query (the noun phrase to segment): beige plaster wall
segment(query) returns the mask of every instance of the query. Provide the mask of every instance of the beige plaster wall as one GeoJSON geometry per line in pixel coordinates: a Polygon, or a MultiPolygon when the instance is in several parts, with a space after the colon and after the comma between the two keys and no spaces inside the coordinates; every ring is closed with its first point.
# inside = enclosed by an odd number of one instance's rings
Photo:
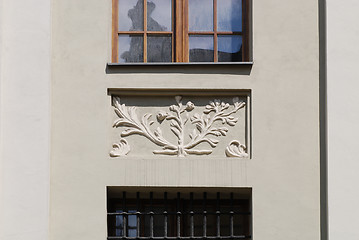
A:
{"type": "Polygon", "coordinates": [[[48,240],[49,213],[49,183],[50,141],[50,0],[1,0],[0,5],[0,105],[0,240],[17,240],[21,239],[36,240],[48,240]]]}
{"type": "Polygon", "coordinates": [[[52,112],[50,226],[50,240],[106,239],[106,186],[146,186],[251,187],[253,192],[253,239],[320,239],[319,158],[319,86],[318,1],[301,1],[259,0],[253,1],[253,49],[254,63],[251,69],[241,66],[211,68],[207,67],[134,68],[123,68],[116,73],[106,74],[106,63],[110,61],[111,41],[111,1],[79,0],[53,0],[52,12],[52,112]],[[135,159],[111,159],[108,154],[111,149],[111,137],[113,114],[110,97],[106,94],[109,88],[197,89],[201,91],[208,89],[252,89],[252,159],[232,159],[160,158],[150,157],[135,159]]]}
{"type": "Polygon", "coordinates": [[[358,96],[359,82],[358,66],[359,50],[358,44],[359,38],[358,24],[359,20],[359,2],[355,0],[351,0],[345,1],[345,4],[332,0],[327,0],[327,33],[328,93],[328,198],[329,220],[329,240],[346,239],[359,239],[359,233],[357,229],[359,222],[358,216],[359,212],[358,202],[359,200],[359,190],[358,186],[359,178],[358,171],[359,166],[358,155],[359,116],[358,111],[359,100],[358,96]]]}

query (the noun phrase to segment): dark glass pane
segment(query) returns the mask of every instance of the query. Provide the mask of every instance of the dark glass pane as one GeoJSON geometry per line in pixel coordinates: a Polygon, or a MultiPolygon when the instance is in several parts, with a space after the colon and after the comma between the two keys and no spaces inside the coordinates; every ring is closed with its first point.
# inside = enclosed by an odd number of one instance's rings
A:
{"type": "MultiPolygon", "coordinates": [[[[194,217],[194,235],[197,236],[203,236],[203,215],[201,214],[196,214],[194,217]]],[[[200,210],[196,211],[199,212],[200,212],[200,210]]]]}
{"type": "Polygon", "coordinates": [[[222,36],[218,36],[218,62],[238,62],[242,61],[242,36],[238,35],[220,35],[222,36]]]}
{"type": "Polygon", "coordinates": [[[213,62],[214,60],[213,40],[213,36],[198,35],[196,36],[190,36],[189,39],[189,61],[192,62],[213,62]]]}
{"type": "Polygon", "coordinates": [[[189,31],[213,31],[213,0],[189,0],[189,31]]]}
{"type": "MultiPolygon", "coordinates": [[[[145,207],[144,211],[147,213],[149,212],[153,212],[155,213],[153,216],[153,236],[158,237],[163,237],[164,235],[164,214],[163,216],[164,208],[162,207],[155,207],[149,208],[151,207],[145,207]]],[[[145,233],[144,231],[144,236],[149,237],[151,232],[150,223],[150,215],[145,215],[144,220],[144,227],[145,233]]]]}
{"type": "Polygon", "coordinates": [[[127,234],[128,237],[136,237],[137,232],[136,229],[128,229],[127,234]]]}
{"type": "Polygon", "coordinates": [[[164,216],[162,215],[155,215],[154,218],[154,227],[153,232],[154,230],[154,236],[157,237],[163,237],[164,235],[164,216]]]}
{"type": "Polygon", "coordinates": [[[150,225],[150,215],[144,215],[143,217],[144,221],[140,222],[142,223],[141,230],[143,231],[144,229],[144,232],[142,232],[142,236],[149,237],[150,235],[150,230],[151,232],[150,225]]]}
{"type": "Polygon", "coordinates": [[[143,4],[143,0],[119,0],[118,9],[118,23],[119,31],[122,31],[143,30],[143,22],[144,24],[143,15],[144,11],[143,4]]]}
{"type": "MultiPolygon", "coordinates": [[[[123,216],[117,215],[110,215],[112,216],[108,216],[108,235],[111,236],[123,236],[123,216]]],[[[118,210],[117,212],[119,212],[118,210]]]]}
{"type": "MultiPolygon", "coordinates": [[[[136,237],[137,233],[137,216],[135,215],[128,215],[127,222],[128,233],[127,233],[129,237],[136,237]]],[[[136,210],[128,210],[129,213],[135,214],[136,212],[136,210]]]]}
{"type": "MultiPolygon", "coordinates": [[[[216,236],[217,234],[217,218],[216,214],[207,214],[207,236],[216,236]]],[[[215,209],[214,209],[209,210],[208,208],[208,211],[213,212],[211,213],[215,212],[215,209]]]]}
{"type": "Polygon", "coordinates": [[[143,62],[143,36],[141,35],[119,35],[118,40],[118,49],[119,61],[120,63],[139,62],[143,62]]]}
{"type": "Polygon", "coordinates": [[[247,222],[248,215],[239,215],[235,214],[234,217],[234,235],[238,236],[241,235],[245,235],[247,232],[247,222]]]}
{"type": "Polygon", "coordinates": [[[217,27],[218,27],[217,31],[242,31],[242,0],[220,0],[218,1],[217,2],[217,12],[218,18],[217,16],[218,23],[217,27]]]}
{"type": "Polygon", "coordinates": [[[170,0],[150,0],[148,1],[147,2],[147,30],[150,31],[171,31],[172,27],[172,22],[171,18],[172,12],[172,1],[170,0]]]}
{"type": "Polygon", "coordinates": [[[171,62],[172,60],[172,40],[171,36],[162,36],[155,35],[157,36],[148,36],[148,43],[147,47],[148,51],[147,56],[148,62],[171,62]]]}
{"type": "Polygon", "coordinates": [[[220,223],[220,228],[221,236],[230,236],[230,216],[229,211],[230,213],[230,209],[229,207],[225,207],[221,206],[221,213],[220,223]]]}

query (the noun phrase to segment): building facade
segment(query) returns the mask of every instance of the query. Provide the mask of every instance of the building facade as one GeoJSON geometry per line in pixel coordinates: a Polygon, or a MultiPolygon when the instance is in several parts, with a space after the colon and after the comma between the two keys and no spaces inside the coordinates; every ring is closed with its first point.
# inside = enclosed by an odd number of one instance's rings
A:
{"type": "MultiPolygon", "coordinates": [[[[0,37],[1,143],[1,239],[96,239],[136,237],[150,238],[155,237],[225,237],[255,239],[320,239],[357,238],[355,201],[358,193],[352,183],[356,183],[355,140],[356,127],[355,66],[357,32],[348,29],[355,29],[357,3],[353,1],[339,6],[332,1],[300,1],[259,0],[247,1],[242,29],[231,33],[220,31],[220,24],[207,33],[192,31],[183,18],[190,7],[173,0],[170,27],[160,29],[146,13],[154,6],[147,2],[143,4],[143,26],[154,26],[154,30],[136,30],[136,41],[133,32],[121,31],[121,12],[126,1],[90,1],[48,0],[17,1],[1,0],[0,37]],[[240,39],[242,48],[230,55],[225,53],[224,34],[234,43],[240,39]],[[215,46],[198,50],[206,40],[193,40],[203,35],[214,37],[215,46]],[[197,57],[205,59],[212,55],[214,63],[187,63],[197,57]],[[155,52],[159,45],[168,46],[161,54],[155,52]],[[152,63],[167,57],[172,63],[152,63]],[[231,217],[233,211],[243,214],[239,218],[231,217]],[[150,37],[163,37],[152,44],[150,37]],[[202,218],[207,210],[215,215],[202,218]],[[149,62],[123,64],[132,60],[149,62]],[[237,59],[229,64],[227,59],[237,59]]],[[[216,3],[222,0],[215,0],[196,8],[206,11],[208,3],[216,3]]],[[[132,12],[140,11],[137,5],[131,5],[132,12]]],[[[214,11],[220,17],[220,7],[214,11]]]]}

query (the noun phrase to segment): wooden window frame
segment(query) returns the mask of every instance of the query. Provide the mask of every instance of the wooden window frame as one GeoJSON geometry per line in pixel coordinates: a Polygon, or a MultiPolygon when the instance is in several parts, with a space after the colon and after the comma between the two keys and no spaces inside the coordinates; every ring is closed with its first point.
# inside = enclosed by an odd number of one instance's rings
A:
{"type": "Polygon", "coordinates": [[[147,63],[147,36],[154,36],[171,35],[172,39],[172,63],[179,62],[189,62],[189,35],[204,35],[213,36],[214,42],[214,63],[218,62],[218,35],[242,35],[242,62],[250,62],[249,50],[250,48],[249,37],[249,27],[250,29],[249,16],[250,0],[242,0],[242,32],[217,31],[217,1],[221,0],[213,0],[213,31],[189,31],[188,20],[188,0],[172,0],[172,31],[147,31],[147,0],[144,0],[144,26],[143,31],[118,31],[118,16],[119,0],[112,0],[112,63],[118,63],[118,37],[122,34],[143,36],[143,63],[147,63]]]}

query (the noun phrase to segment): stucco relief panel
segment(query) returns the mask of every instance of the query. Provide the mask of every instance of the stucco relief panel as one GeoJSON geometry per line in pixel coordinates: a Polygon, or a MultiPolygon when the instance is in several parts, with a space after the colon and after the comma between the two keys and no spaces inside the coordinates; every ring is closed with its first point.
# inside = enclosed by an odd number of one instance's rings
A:
{"type": "Polygon", "coordinates": [[[113,118],[112,129],[112,148],[109,155],[114,158],[133,157],[204,157],[249,158],[250,154],[249,124],[250,120],[250,96],[248,92],[239,92],[235,94],[221,94],[217,95],[209,94],[189,94],[176,92],[172,94],[150,94],[141,96],[128,94],[112,94],[112,114],[113,118]]]}

